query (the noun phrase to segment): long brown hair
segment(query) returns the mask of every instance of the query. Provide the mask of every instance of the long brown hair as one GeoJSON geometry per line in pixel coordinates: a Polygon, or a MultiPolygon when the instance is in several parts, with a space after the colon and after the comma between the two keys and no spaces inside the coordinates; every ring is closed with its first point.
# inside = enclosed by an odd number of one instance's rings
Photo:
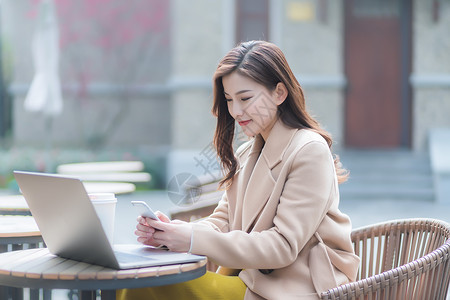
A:
{"type": "MultiPolygon", "coordinates": [[[[234,154],[233,145],[235,125],[235,121],[228,111],[222,81],[223,77],[235,71],[244,76],[248,77],[272,91],[280,81],[285,84],[288,94],[284,102],[278,106],[278,114],[285,125],[294,128],[308,128],[320,134],[331,149],[332,141],[330,136],[306,110],[303,91],[290,68],[282,51],[274,44],[263,41],[250,41],[241,44],[229,51],[220,62],[213,76],[213,93],[214,101],[212,111],[217,118],[217,124],[214,139],[214,144],[222,165],[225,175],[220,184],[230,184],[239,164],[234,154]]],[[[334,160],[338,182],[344,182],[348,177],[348,173],[341,165],[339,159],[336,155],[334,160]]]]}

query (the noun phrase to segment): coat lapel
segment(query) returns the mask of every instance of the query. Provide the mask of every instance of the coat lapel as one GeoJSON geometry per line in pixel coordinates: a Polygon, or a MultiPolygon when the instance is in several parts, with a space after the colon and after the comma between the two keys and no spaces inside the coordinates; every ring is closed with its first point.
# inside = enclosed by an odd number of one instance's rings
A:
{"type": "Polygon", "coordinates": [[[285,152],[297,129],[293,129],[286,127],[280,120],[275,123],[265,145],[261,136],[257,136],[251,152],[240,176],[239,189],[240,202],[242,203],[242,230],[246,231],[250,231],[256,219],[266,204],[272,192],[276,182],[272,175],[272,169],[282,161],[285,152]]]}
{"type": "Polygon", "coordinates": [[[233,182],[233,188],[236,199],[236,204],[234,222],[234,228],[242,229],[244,199],[247,186],[252,173],[259,156],[264,143],[263,139],[258,135],[253,141],[250,151],[248,155],[243,162],[235,176],[236,182],[233,182]]]}
{"type": "MultiPolygon", "coordinates": [[[[244,187],[248,185],[248,182],[252,174],[254,168],[257,162],[260,155],[261,150],[264,145],[264,141],[261,136],[257,136],[254,140],[247,158],[240,172],[238,179],[238,187],[244,187]]],[[[245,193],[245,189],[241,188],[238,192],[238,197],[243,198],[245,193]]]]}

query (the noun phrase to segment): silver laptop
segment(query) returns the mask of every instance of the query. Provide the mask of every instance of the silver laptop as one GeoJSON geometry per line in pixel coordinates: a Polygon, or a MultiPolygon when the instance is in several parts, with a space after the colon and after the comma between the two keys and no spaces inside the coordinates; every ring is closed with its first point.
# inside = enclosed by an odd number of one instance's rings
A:
{"type": "Polygon", "coordinates": [[[14,175],[40,231],[46,245],[51,253],[66,258],[100,265],[116,269],[126,269],[139,267],[164,265],[200,261],[205,257],[186,253],[180,253],[139,245],[111,245],[109,241],[81,180],[75,177],[52,174],[30,172],[14,171],[14,175]]]}

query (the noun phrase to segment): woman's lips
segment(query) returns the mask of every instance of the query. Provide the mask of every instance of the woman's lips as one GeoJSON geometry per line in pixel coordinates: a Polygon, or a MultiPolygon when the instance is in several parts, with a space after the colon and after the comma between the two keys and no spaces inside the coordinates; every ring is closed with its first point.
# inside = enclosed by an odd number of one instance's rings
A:
{"type": "Polygon", "coordinates": [[[248,120],[244,121],[240,121],[238,122],[240,126],[244,126],[248,125],[251,121],[252,120],[248,120]]]}

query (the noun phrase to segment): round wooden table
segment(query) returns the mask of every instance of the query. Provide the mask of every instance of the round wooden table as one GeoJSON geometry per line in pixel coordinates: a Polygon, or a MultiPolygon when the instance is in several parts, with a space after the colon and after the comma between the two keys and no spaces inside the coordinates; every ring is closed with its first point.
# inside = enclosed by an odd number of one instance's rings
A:
{"type": "Polygon", "coordinates": [[[137,189],[136,188],[135,184],[131,183],[123,182],[83,182],[83,184],[88,194],[89,193],[101,193],[106,192],[113,193],[117,195],[122,194],[128,194],[133,192],[137,189]]]}
{"type": "Polygon", "coordinates": [[[81,299],[95,299],[96,290],[101,290],[102,299],[115,299],[116,289],[131,288],[138,288],[165,285],[191,280],[199,277],[206,273],[206,258],[199,262],[152,267],[148,267],[124,270],[116,270],[100,266],[62,258],[49,253],[48,248],[39,248],[9,252],[0,254],[0,285],[19,287],[54,289],[75,289],[83,291],[80,295],[81,299]]]}
{"type": "MultiPolygon", "coordinates": [[[[26,248],[32,248],[43,247],[44,245],[42,237],[34,218],[30,216],[22,216],[0,215],[0,252],[5,252],[19,250],[26,248]]],[[[23,299],[23,289],[19,288],[11,288],[0,286],[0,299],[8,299],[10,296],[14,299],[23,299]]],[[[30,291],[30,299],[39,299],[40,290],[34,289],[30,291]]],[[[44,289],[43,293],[44,299],[49,299],[50,293],[44,289]]]]}
{"type": "Polygon", "coordinates": [[[23,244],[28,244],[29,246],[36,247],[39,243],[43,242],[42,236],[36,223],[32,216],[22,216],[0,215],[0,252],[3,252],[13,250],[22,249],[23,244]]]}
{"type": "Polygon", "coordinates": [[[30,210],[26,201],[22,195],[1,195],[0,198],[0,214],[17,215],[31,215],[30,210]]]}

